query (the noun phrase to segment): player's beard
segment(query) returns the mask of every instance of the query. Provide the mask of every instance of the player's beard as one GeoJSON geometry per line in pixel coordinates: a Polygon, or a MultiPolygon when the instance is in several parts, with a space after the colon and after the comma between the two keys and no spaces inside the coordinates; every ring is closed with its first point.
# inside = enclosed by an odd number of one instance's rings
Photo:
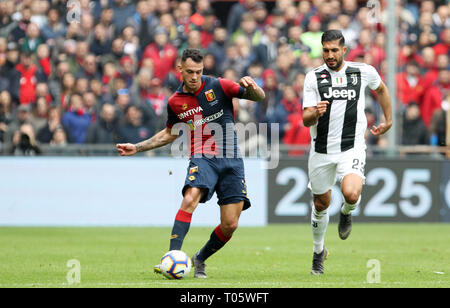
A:
{"type": "Polygon", "coordinates": [[[197,81],[196,83],[187,82],[186,81],[184,85],[186,89],[190,92],[195,92],[200,88],[201,84],[202,83],[197,81]]]}
{"type": "Polygon", "coordinates": [[[343,57],[339,58],[336,58],[335,60],[336,64],[332,66],[331,67],[326,59],[324,59],[324,61],[328,67],[330,69],[335,71],[339,68],[340,68],[343,62],[343,57]]]}

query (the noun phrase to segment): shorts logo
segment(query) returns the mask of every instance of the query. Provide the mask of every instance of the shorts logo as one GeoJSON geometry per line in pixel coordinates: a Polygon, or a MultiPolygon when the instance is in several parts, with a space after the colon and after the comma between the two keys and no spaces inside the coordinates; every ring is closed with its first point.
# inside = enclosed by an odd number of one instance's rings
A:
{"type": "Polygon", "coordinates": [[[195,176],[191,176],[188,178],[190,181],[194,181],[195,180],[195,176]]]}
{"type": "Polygon", "coordinates": [[[204,93],[206,97],[206,99],[210,102],[214,101],[216,98],[215,94],[213,90],[214,89],[211,89],[209,90],[204,93]]]}
{"type": "Polygon", "coordinates": [[[189,169],[189,174],[197,173],[198,171],[198,166],[196,166],[189,169]]]}

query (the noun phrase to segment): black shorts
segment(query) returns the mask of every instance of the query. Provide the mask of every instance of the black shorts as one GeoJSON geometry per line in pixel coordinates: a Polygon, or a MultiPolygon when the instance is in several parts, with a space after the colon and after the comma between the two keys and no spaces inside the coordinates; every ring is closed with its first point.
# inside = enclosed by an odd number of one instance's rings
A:
{"type": "Polygon", "coordinates": [[[247,189],[245,181],[244,166],[242,158],[218,158],[214,157],[210,158],[204,157],[197,158],[193,157],[190,162],[184,186],[182,191],[183,197],[188,187],[195,187],[204,189],[206,192],[200,201],[202,203],[208,202],[215,191],[218,198],[218,205],[224,205],[244,201],[244,210],[248,209],[251,205],[247,195],[247,189]]]}

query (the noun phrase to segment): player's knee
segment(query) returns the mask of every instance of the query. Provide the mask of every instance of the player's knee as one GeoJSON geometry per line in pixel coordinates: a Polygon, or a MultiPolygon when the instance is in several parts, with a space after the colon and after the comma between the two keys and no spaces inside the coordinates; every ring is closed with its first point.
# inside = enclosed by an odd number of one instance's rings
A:
{"type": "Polygon", "coordinates": [[[182,210],[192,213],[195,209],[197,205],[197,204],[196,200],[194,196],[190,194],[185,194],[181,207],[182,210]]]}
{"type": "Polygon", "coordinates": [[[225,234],[230,235],[234,233],[234,232],[238,227],[238,220],[236,219],[228,219],[230,220],[226,220],[222,221],[222,227],[225,234]]]}
{"type": "Polygon", "coordinates": [[[320,212],[325,210],[329,207],[329,203],[326,203],[320,200],[314,200],[314,206],[316,210],[316,211],[320,212]]]}
{"type": "Polygon", "coordinates": [[[344,198],[346,202],[346,203],[351,204],[356,204],[358,201],[360,196],[358,192],[354,191],[349,191],[351,192],[344,192],[344,198]]]}

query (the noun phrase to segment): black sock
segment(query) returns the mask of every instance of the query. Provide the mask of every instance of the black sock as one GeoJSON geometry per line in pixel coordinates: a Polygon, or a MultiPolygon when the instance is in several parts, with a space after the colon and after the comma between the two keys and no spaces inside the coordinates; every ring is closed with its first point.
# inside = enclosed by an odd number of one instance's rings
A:
{"type": "Polygon", "coordinates": [[[204,261],[212,255],[223,247],[231,238],[224,235],[219,224],[216,228],[212,233],[209,240],[208,241],[203,248],[202,248],[197,256],[197,258],[203,261],[204,261]]]}
{"type": "Polygon", "coordinates": [[[181,250],[183,243],[185,237],[189,230],[192,214],[184,211],[180,209],[177,214],[175,220],[172,231],[170,241],[170,246],[169,250],[181,250]]]}

